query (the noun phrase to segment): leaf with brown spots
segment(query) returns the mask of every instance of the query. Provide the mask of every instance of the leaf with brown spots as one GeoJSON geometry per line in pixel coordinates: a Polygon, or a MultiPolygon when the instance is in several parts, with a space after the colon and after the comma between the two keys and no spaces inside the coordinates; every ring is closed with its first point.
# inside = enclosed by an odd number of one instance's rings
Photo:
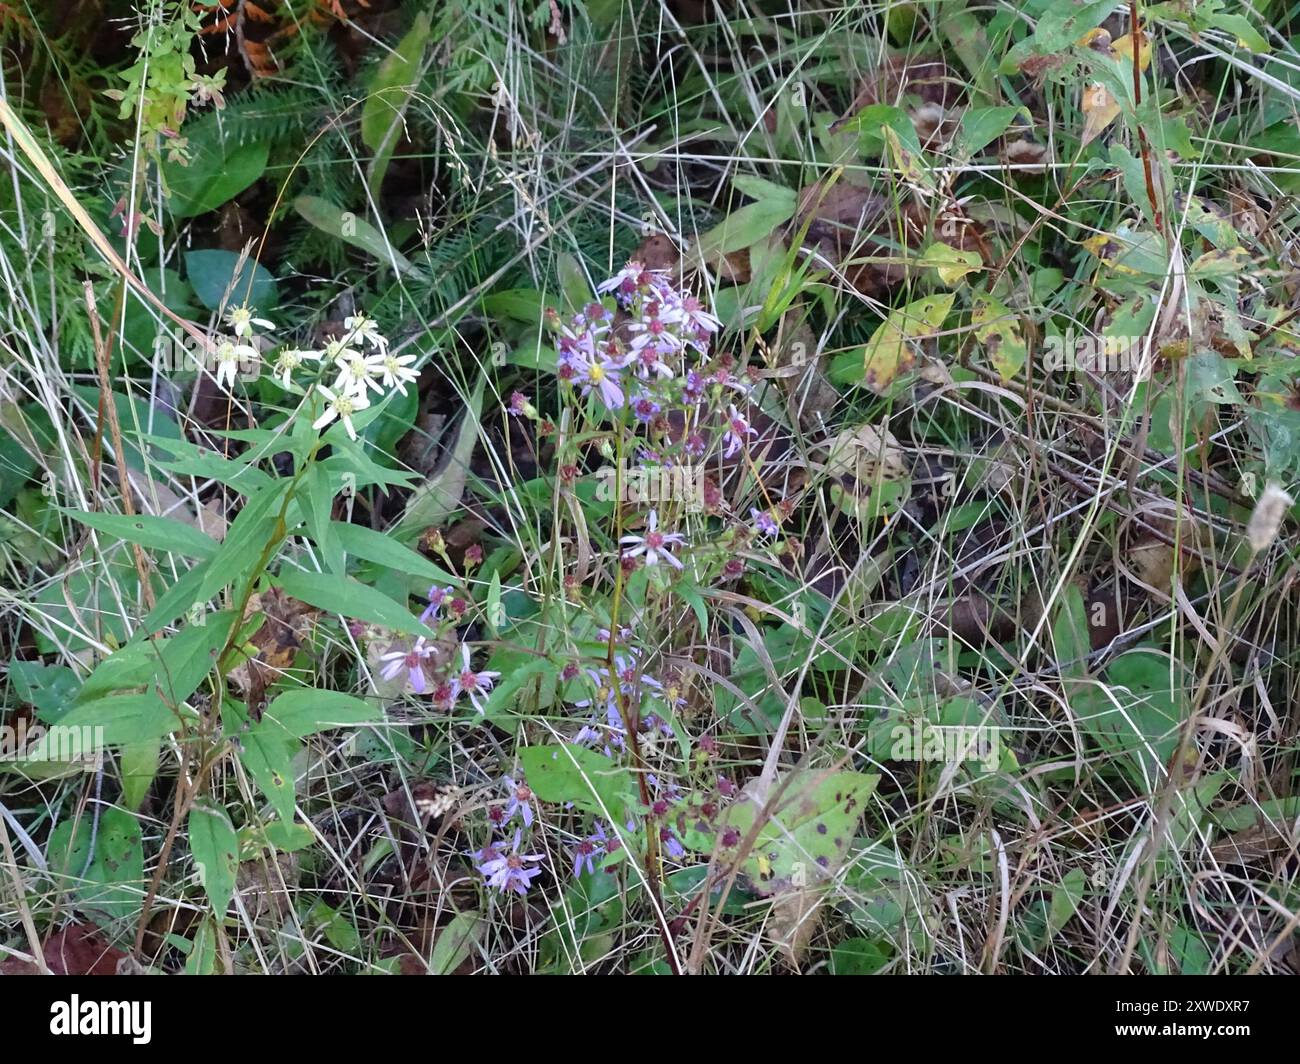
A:
{"type": "MultiPolygon", "coordinates": [[[[875,789],[879,776],[846,771],[828,774],[818,770],[800,770],[791,777],[772,816],[759,830],[756,841],[741,867],[757,891],[766,895],[825,882],[835,874],[850,849],[868,799],[875,789]]],[[[733,828],[741,839],[750,831],[760,808],[751,801],[743,799],[728,809],[723,828],[733,828]]]]}

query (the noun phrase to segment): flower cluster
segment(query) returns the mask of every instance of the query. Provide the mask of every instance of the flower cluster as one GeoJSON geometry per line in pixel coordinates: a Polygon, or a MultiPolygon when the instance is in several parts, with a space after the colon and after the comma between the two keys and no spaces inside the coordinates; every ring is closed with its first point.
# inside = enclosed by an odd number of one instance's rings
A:
{"type": "MultiPolygon", "coordinates": [[[[406,386],[418,380],[419,372],[411,368],[417,357],[413,354],[399,355],[392,353],[376,322],[361,313],[345,318],[342,336],[331,340],[320,350],[281,349],[272,366],[272,377],[286,390],[296,387],[294,376],[310,363],[316,365],[315,391],[326,404],[312,426],[320,430],[337,419],[342,423],[351,439],[358,438],[352,417],[372,404],[372,395],[382,397],[394,391],[406,396],[406,386]]],[[[239,365],[259,364],[261,357],[254,341],[266,344],[275,325],[245,305],[229,310],[226,321],[234,337],[223,338],[216,344],[216,379],[218,386],[232,390],[239,365]]]]}
{"type": "MultiPolygon", "coordinates": [[[[722,323],[695,296],[676,289],[666,271],[651,270],[635,260],[597,287],[600,295],[612,295],[617,310],[593,301],[566,323],[551,311],[547,324],[556,336],[559,381],[584,397],[595,396],[601,406],[618,415],[628,410],[650,439],[639,456],[648,463],[665,465],[703,460],[716,448],[729,459],[758,434],[736,403],[749,394],[750,384],[734,375],[730,356],[710,361],[712,339],[722,323]]],[[[533,409],[526,396],[512,396],[511,409],[517,416],[533,409]]]]}
{"type": "MultiPolygon", "coordinates": [[[[468,643],[461,643],[459,649],[460,667],[440,668],[435,647],[425,636],[419,636],[412,643],[398,642],[379,658],[381,678],[389,682],[404,680],[403,686],[418,695],[430,694],[438,708],[452,709],[463,696],[480,715],[486,714],[486,700],[500,675],[499,671],[475,670],[472,665],[472,649],[468,643]]],[[[426,607],[419,617],[421,623],[434,627],[439,637],[454,636],[456,627],[461,624],[470,607],[468,600],[456,594],[454,587],[435,585],[429,588],[426,607]]]]}

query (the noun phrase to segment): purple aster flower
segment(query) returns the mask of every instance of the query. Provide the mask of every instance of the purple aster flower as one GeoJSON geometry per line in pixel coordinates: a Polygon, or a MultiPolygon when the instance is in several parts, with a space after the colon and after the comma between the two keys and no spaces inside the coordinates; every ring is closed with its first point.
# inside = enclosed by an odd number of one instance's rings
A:
{"type": "Polygon", "coordinates": [[[463,666],[462,670],[451,682],[452,696],[453,702],[463,694],[467,695],[475,709],[481,714],[485,714],[486,710],[482,700],[492,690],[495,680],[501,673],[488,671],[474,672],[470,665],[471,650],[467,644],[461,644],[463,666]]]}
{"type": "Polygon", "coordinates": [[[640,685],[644,684],[658,691],[662,690],[662,684],[657,680],[648,674],[639,670],[635,651],[629,650],[629,657],[616,656],[614,660],[616,672],[622,691],[630,696],[640,697],[640,685]]]}
{"type": "Polygon", "coordinates": [[[612,292],[620,305],[628,306],[636,295],[662,295],[673,292],[667,271],[649,270],[639,261],[631,260],[616,275],[598,285],[597,291],[602,294],[612,292]]]}
{"type": "Polygon", "coordinates": [[[424,694],[429,688],[428,680],[425,670],[425,663],[434,652],[434,648],[428,645],[423,637],[419,637],[409,650],[394,649],[380,657],[382,679],[389,681],[396,679],[402,671],[406,669],[409,685],[416,694],[424,694]]]}
{"type": "Polygon", "coordinates": [[[531,827],[534,814],[530,803],[534,800],[531,788],[506,776],[503,780],[510,793],[509,801],[504,812],[504,818],[508,821],[518,811],[525,827],[531,827]]]}
{"type": "Polygon", "coordinates": [[[533,419],[537,412],[527,395],[515,390],[511,395],[508,407],[508,413],[514,417],[526,416],[533,419]]]}
{"type": "Polygon", "coordinates": [[[658,530],[658,520],[657,511],[653,509],[648,514],[646,535],[642,536],[628,535],[620,538],[620,545],[633,548],[624,552],[626,557],[636,557],[644,554],[647,566],[656,565],[661,557],[678,570],[683,569],[683,563],[673,556],[668,547],[685,545],[684,536],[679,533],[663,533],[658,530]]]}
{"type": "Polygon", "coordinates": [[[746,436],[757,435],[757,433],[739,412],[733,403],[729,406],[728,429],[724,437],[725,448],[724,457],[729,458],[746,443],[746,436]]]}
{"type": "Polygon", "coordinates": [[[490,844],[476,855],[481,862],[476,869],[485,877],[487,885],[504,893],[512,890],[521,896],[526,894],[532,879],[541,873],[542,869],[526,865],[540,863],[545,858],[540,854],[519,854],[521,831],[516,830],[509,853],[502,853],[503,844],[490,844]]]}
{"type": "Polygon", "coordinates": [[[663,361],[663,356],[674,353],[675,349],[671,348],[665,350],[662,344],[647,343],[638,345],[639,336],[632,345],[635,354],[634,371],[641,379],[649,379],[653,373],[662,379],[671,379],[674,375],[672,368],[663,361]]]}
{"type": "Polygon", "coordinates": [[[750,513],[757,531],[765,535],[776,536],[779,532],[779,526],[769,511],[762,511],[756,508],[751,508],[750,513]]]}
{"type": "Polygon", "coordinates": [[[596,857],[607,851],[608,837],[598,820],[594,825],[594,833],[576,844],[573,850],[574,854],[574,878],[581,876],[584,865],[588,874],[594,873],[596,857]]]}
{"type": "Polygon", "coordinates": [[[660,839],[666,853],[673,859],[680,859],[686,852],[684,847],[671,830],[667,828],[660,829],[660,839]]]}
{"type": "Polygon", "coordinates": [[[638,420],[644,423],[648,423],[658,415],[661,409],[660,405],[647,397],[643,397],[636,400],[633,404],[633,410],[638,420]]]}
{"type": "Polygon", "coordinates": [[[420,616],[420,621],[426,625],[437,618],[438,611],[448,596],[453,594],[453,588],[449,586],[444,588],[435,585],[430,587],[428,594],[428,605],[420,616]]]}
{"type": "Polygon", "coordinates": [[[717,332],[721,327],[721,320],[705,310],[700,300],[692,295],[686,295],[681,299],[680,310],[681,320],[694,334],[691,342],[702,354],[707,352],[710,334],[717,332]]]}
{"type": "Polygon", "coordinates": [[[577,732],[571,741],[575,745],[587,746],[594,745],[601,742],[603,738],[600,732],[594,725],[594,721],[590,721],[577,732]]]}
{"type": "Polygon", "coordinates": [[[698,403],[703,397],[706,385],[706,379],[698,371],[692,370],[687,373],[685,385],[683,389],[683,400],[688,403],[698,403]]]}
{"type": "Polygon", "coordinates": [[[675,737],[675,731],[670,725],[656,714],[649,714],[642,720],[642,728],[647,731],[657,731],[662,735],[668,738],[675,737]]]}

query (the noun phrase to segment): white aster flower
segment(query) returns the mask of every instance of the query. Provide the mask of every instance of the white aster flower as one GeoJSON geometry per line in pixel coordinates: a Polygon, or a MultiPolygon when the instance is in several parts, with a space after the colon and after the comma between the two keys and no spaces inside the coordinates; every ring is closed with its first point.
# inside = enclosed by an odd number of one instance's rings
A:
{"type": "Polygon", "coordinates": [[[272,330],[276,327],[272,322],[266,319],[254,317],[255,311],[246,305],[230,309],[227,315],[227,321],[237,337],[252,337],[254,326],[267,330],[272,330]]]}
{"type": "Polygon", "coordinates": [[[215,352],[217,364],[215,375],[217,385],[228,390],[233,390],[235,380],[242,364],[248,363],[255,364],[259,358],[258,352],[250,345],[237,343],[226,338],[218,344],[215,352]]]}
{"type": "Polygon", "coordinates": [[[379,367],[383,386],[387,388],[394,388],[404,396],[407,394],[405,385],[418,380],[419,372],[409,367],[416,359],[416,355],[406,355],[398,356],[385,353],[379,361],[379,367]]]}
{"type": "Polygon", "coordinates": [[[280,353],[275,364],[273,376],[280,380],[282,384],[286,389],[290,386],[292,372],[300,367],[304,362],[313,361],[320,361],[322,354],[317,351],[290,349],[285,349],[280,353]]]}
{"type": "Polygon", "coordinates": [[[370,400],[365,394],[355,395],[333,391],[322,385],[317,385],[318,390],[328,403],[325,411],[313,424],[313,428],[319,430],[337,418],[341,420],[350,438],[355,441],[358,436],[351,419],[352,415],[370,406],[370,400]]]}
{"type": "Polygon", "coordinates": [[[388,341],[379,331],[377,322],[363,314],[358,314],[345,319],[344,326],[350,340],[359,341],[382,351],[387,349],[388,341]]]}
{"type": "Polygon", "coordinates": [[[334,387],[354,396],[366,396],[368,388],[381,396],[384,390],[376,379],[383,367],[384,355],[367,355],[355,350],[349,350],[346,357],[335,358],[335,363],[341,371],[334,387]]]}

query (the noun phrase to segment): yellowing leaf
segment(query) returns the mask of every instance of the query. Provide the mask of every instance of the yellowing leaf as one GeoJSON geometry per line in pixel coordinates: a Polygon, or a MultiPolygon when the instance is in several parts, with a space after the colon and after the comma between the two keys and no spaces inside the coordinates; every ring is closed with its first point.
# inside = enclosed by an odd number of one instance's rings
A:
{"type": "Polygon", "coordinates": [[[1027,356],[1027,349],[1021,331],[1018,317],[999,301],[987,296],[980,295],[975,298],[972,314],[972,322],[976,327],[974,333],[977,340],[984,346],[990,362],[1004,381],[1010,380],[1024,366],[1027,356]]]}
{"type": "Polygon", "coordinates": [[[1122,225],[1114,234],[1097,234],[1082,242],[1084,247],[1110,269],[1118,274],[1137,275],[1144,274],[1154,277],[1162,277],[1168,268],[1168,257],[1163,241],[1157,234],[1143,230],[1134,231],[1122,225]]]}
{"type": "Polygon", "coordinates": [[[865,381],[868,387],[878,392],[883,391],[899,373],[911,368],[915,361],[915,353],[911,345],[915,341],[934,335],[950,310],[955,297],[951,294],[935,296],[929,296],[892,311],[876,330],[863,352],[865,381]]]}
{"type": "Polygon", "coordinates": [[[904,146],[897,131],[887,125],[881,125],[880,132],[886,143],[889,157],[895,169],[904,180],[915,187],[930,190],[934,187],[928,172],[919,165],[913,152],[904,146]]]}
{"type": "Polygon", "coordinates": [[[1081,105],[1085,118],[1085,124],[1081,137],[1081,144],[1086,145],[1093,140],[1119,115],[1121,108],[1106,88],[1100,82],[1093,82],[1084,89],[1081,105]]]}
{"type": "MultiPolygon", "coordinates": [[[[1119,38],[1113,41],[1110,51],[1117,57],[1125,59],[1131,63],[1133,59],[1133,37],[1131,33],[1125,33],[1119,38]]],[[[1139,69],[1145,72],[1151,62],[1151,38],[1143,32],[1139,30],[1139,69]]]]}
{"type": "Polygon", "coordinates": [[[1249,255],[1243,247],[1213,250],[1197,258],[1188,270],[1189,275],[1200,280],[1235,276],[1239,274],[1249,260],[1249,255]]]}
{"type": "Polygon", "coordinates": [[[949,286],[956,285],[968,273],[982,268],[983,263],[978,253],[971,251],[963,251],[941,242],[936,242],[928,246],[923,254],[922,265],[934,267],[942,283],[949,286]]]}
{"type": "MultiPolygon", "coordinates": [[[[848,771],[830,773],[809,769],[795,770],[773,814],[759,829],[754,846],[741,866],[756,892],[765,896],[824,884],[834,877],[852,848],[858,824],[880,777],[848,771]]],[[[755,801],[743,799],[730,806],[724,816],[725,824],[743,838],[751,831],[760,808],[755,801]]]]}

